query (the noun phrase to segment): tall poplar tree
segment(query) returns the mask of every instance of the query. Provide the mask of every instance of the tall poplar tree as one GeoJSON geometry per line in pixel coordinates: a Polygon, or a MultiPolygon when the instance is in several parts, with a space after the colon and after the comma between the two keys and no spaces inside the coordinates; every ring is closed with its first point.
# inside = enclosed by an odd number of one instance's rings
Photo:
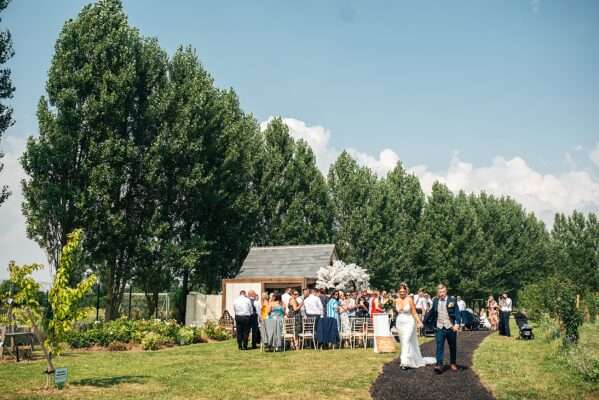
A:
{"type": "Polygon", "coordinates": [[[30,138],[21,163],[28,176],[23,186],[25,200],[23,208],[27,221],[28,234],[47,251],[51,265],[57,266],[60,249],[66,244],[67,234],[79,226],[87,232],[85,246],[107,292],[106,319],[115,318],[127,282],[133,277],[136,263],[139,259],[139,235],[144,231],[142,222],[148,212],[144,156],[159,129],[161,117],[160,95],[166,83],[166,56],[155,41],[142,38],[137,30],[129,26],[119,0],[102,0],[83,8],[78,17],[65,23],[56,44],[46,86],[46,95],[40,99],[38,110],[40,137],[30,138]]]}
{"type": "Polygon", "coordinates": [[[256,173],[257,186],[261,208],[259,231],[256,243],[262,245],[322,244],[330,242],[332,238],[332,227],[333,217],[331,203],[325,179],[317,167],[314,155],[310,147],[303,140],[296,141],[289,135],[289,129],[280,118],[275,118],[269,123],[262,136],[261,157],[258,161],[256,173]]]}
{"type": "MultiPolygon", "coordinates": [[[[5,100],[12,98],[15,89],[12,84],[11,77],[11,70],[8,68],[2,68],[0,71],[0,142],[4,133],[14,122],[12,115],[13,109],[2,102],[5,100]]],[[[6,30],[0,32],[0,65],[4,65],[14,54],[10,31],[6,30]]],[[[10,193],[7,186],[0,184],[0,206],[8,197],[10,193]]],[[[4,11],[10,2],[10,0],[0,0],[0,14],[4,11]]],[[[0,174],[4,166],[1,161],[4,156],[0,150],[0,174]]],[[[1,17],[0,22],[2,22],[1,17]]]]}

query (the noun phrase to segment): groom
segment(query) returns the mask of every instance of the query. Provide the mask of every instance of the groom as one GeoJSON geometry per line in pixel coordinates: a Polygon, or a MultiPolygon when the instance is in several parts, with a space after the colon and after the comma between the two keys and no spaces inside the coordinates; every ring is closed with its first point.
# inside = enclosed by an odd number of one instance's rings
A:
{"type": "Polygon", "coordinates": [[[451,368],[454,372],[458,370],[456,363],[457,345],[457,333],[459,329],[461,321],[461,315],[457,303],[457,299],[453,296],[448,296],[446,287],[442,284],[437,285],[437,296],[434,300],[431,308],[425,318],[426,321],[429,326],[434,326],[436,331],[436,356],[437,364],[434,371],[440,374],[443,372],[444,352],[445,341],[447,341],[450,349],[450,360],[451,368]]]}

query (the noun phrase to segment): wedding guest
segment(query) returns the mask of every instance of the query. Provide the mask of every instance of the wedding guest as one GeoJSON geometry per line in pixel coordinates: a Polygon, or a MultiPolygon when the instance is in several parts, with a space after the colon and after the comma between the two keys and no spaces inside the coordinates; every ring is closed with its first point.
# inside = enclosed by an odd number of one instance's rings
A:
{"type": "Polygon", "coordinates": [[[379,314],[384,312],[383,306],[382,304],[382,300],[380,296],[380,292],[378,291],[374,291],[373,296],[371,301],[370,316],[372,319],[375,314],[379,314]]]}
{"type": "Polygon", "coordinates": [[[491,326],[491,330],[496,331],[498,328],[498,305],[496,301],[492,295],[490,295],[487,302],[487,311],[489,322],[491,326]]]}
{"type": "Polygon", "coordinates": [[[305,308],[303,305],[304,300],[310,295],[309,289],[305,288],[302,292],[302,295],[298,297],[298,302],[300,302],[300,311],[303,318],[307,317],[306,316],[305,308]]]}
{"type": "Polygon", "coordinates": [[[233,303],[233,308],[235,316],[236,329],[237,333],[237,341],[239,350],[247,350],[248,348],[249,333],[250,327],[250,318],[252,311],[252,303],[250,299],[246,297],[246,293],[243,289],[233,303]]]}
{"type": "Polygon", "coordinates": [[[339,293],[340,301],[340,307],[339,311],[341,328],[340,331],[344,332],[348,332],[351,330],[350,321],[350,310],[352,307],[351,302],[351,298],[349,294],[346,295],[344,292],[340,291],[339,293]]]}
{"type": "Polygon", "coordinates": [[[302,331],[302,324],[301,305],[298,300],[299,296],[299,292],[296,290],[294,290],[288,304],[287,317],[294,320],[295,334],[293,340],[295,349],[299,349],[299,343],[298,336],[302,331]]]}
{"type": "Polygon", "coordinates": [[[326,310],[328,301],[329,301],[329,297],[327,294],[325,289],[321,287],[319,297],[321,301],[323,308],[323,310],[326,310]]]}
{"type": "Polygon", "coordinates": [[[283,294],[281,300],[282,298],[282,303],[286,311],[287,311],[288,304],[291,298],[292,288],[287,288],[283,294]]]}
{"type": "Polygon", "coordinates": [[[305,311],[307,317],[311,317],[320,318],[324,313],[324,309],[321,301],[318,294],[317,290],[311,288],[310,295],[304,300],[303,304],[305,311]]]}
{"type": "Polygon", "coordinates": [[[260,316],[260,320],[264,320],[268,318],[269,300],[269,294],[265,292],[263,292],[261,297],[260,316]]]}
{"type": "Polygon", "coordinates": [[[284,318],[285,312],[284,305],[283,307],[282,297],[279,293],[275,293],[269,307],[269,319],[282,318],[284,318]]]}
{"type": "Polygon", "coordinates": [[[457,303],[458,309],[461,315],[461,327],[463,328],[465,324],[466,318],[466,305],[465,301],[460,297],[462,296],[457,296],[457,303]]]}
{"type": "Polygon", "coordinates": [[[500,313],[500,334],[507,337],[511,336],[510,331],[509,321],[512,310],[512,300],[508,297],[507,293],[504,293],[501,298],[499,303],[500,313]]]}
{"type": "Polygon", "coordinates": [[[252,311],[250,317],[250,326],[249,326],[251,333],[250,335],[252,339],[252,349],[256,349],[260,343],[261,337],[259,327],[259,319],[258,310],[260,310],[260,304],[257,293],[253,289],[248,292],[248,298],[250,299],[252,306],[252,311]]]}

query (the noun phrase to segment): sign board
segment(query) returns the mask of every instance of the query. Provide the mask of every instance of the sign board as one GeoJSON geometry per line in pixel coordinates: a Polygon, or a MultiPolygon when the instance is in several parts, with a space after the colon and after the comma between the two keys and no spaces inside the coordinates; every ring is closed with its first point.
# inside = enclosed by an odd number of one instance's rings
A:
{"type": "Polygon", "coordinates": [[[376,314],[373,316],[374,334],[374,352],[378,353],[382,353],[395,352],[397,349],[395,340],[390,331],[389,318],[387,314],[376,314]]]}
{"type": "Polygon", "coordinates": [[[62,389],[66,383],[68,374],[67,369],[68,368],[56,368],[54,376],[54,380],[56,385],[59,389],[62,389]]]}

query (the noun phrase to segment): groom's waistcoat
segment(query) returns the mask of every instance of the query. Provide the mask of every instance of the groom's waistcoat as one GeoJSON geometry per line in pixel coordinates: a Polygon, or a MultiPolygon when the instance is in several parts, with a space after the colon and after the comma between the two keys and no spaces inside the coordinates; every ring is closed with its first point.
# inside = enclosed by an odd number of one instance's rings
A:
{"type": "MultiPolygon", "coordinates": [[[[448,315],[452,324],[459,324],[461,321],[461,315],[458,307],[456,298],[453,296],[447,296],[446,302],[447,312],[448,315]]],[[[439,300],[436,296],[433,301],[431,309],[425,318],[427,322],[435,327],[437,326],[438,312],[438,308],[439,300]]]]}

